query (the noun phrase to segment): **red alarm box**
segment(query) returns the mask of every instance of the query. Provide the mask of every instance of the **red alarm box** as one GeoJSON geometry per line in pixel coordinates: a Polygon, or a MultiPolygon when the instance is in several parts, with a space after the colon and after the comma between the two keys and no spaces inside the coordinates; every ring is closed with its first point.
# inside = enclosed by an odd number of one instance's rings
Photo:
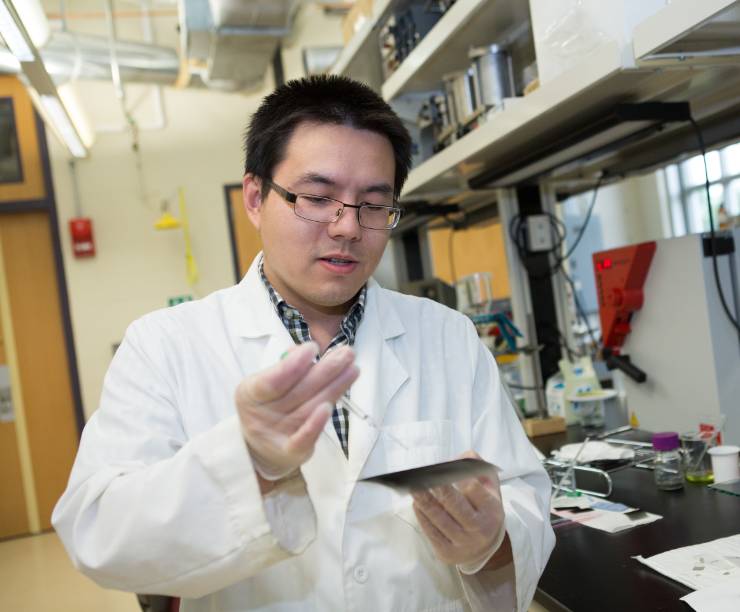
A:
{"type": "Polygon", "coordinates": [[[95,246],[93,234],[92,220],[89,218],[82,217],[70,219],[69,224],[72,247],[75,257],[90,257],[95,255],[95,246]]]}

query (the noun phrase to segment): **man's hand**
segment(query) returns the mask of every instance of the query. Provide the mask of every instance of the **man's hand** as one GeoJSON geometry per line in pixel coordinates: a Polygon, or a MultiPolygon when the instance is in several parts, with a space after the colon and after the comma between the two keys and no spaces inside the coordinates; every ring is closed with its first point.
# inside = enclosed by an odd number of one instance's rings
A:
{"type": "Polygon", "coordinates": [[[332,411],[333,405],[358,377],[360,371],[354,364],[354,355],[350,347],[341,347],[332,351],[317,363],[313,363],[319,349],[315,343],[305,343],[291,350],[287,357],[268,369],[243,379],[236,391],[236,405],[244,436],[258,474],[269,480],[277,480],[295,471],[312,455],[316,441],[332,411]]]}
{"type": "MultiPolygon", "coordinates": [[[[468,479],[455,484],[438,487],[428,491],[416,491],[412,493],[415,513],[422,529],[432,546],[438,559],[448,565],[468,565],[483,562],[504,539],[504,513],[498,477],[494,469],[489,476],[468,479]]],[[[479,457],[474,452],[468,451],[463,457],[479,457]]]]}

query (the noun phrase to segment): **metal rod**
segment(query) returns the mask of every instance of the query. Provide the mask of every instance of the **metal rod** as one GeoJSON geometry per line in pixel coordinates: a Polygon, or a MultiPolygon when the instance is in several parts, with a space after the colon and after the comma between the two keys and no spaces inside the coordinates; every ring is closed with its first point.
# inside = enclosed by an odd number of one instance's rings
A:
{"type": "Polygon", "coordinates": [[[702,59],[731,58],[740,56],[740,47],[736,46],[722,48],[705,50],[699,50],[687,52],[669,52],[652,54],[639,59],[642,62],[660,61],[671,60],[683,61],[695,59],[702,59]]]}
{"type": "Polygon", "coordinates": [[[75,215],[78,218],[83,216],[78,178],[77,173],[76,159],[70,159],[69,164],[70,172],[72,180],[73,195],[75,215]]]}
{"type": "Polygon", "coordinates": [[[59,4],[60,18],[62,27],[62,31],[67,31],[67,22],[66,1],[64,0],[59,0],[59,4]]]}
{"type": "Polygon", "coordinates": [[[594,437],[599,440],[621,433],[625,433],[633,429],[631,425],[627,425],[616,428],[603,432],[594,437]]]}
{"type": "Polygon", "coordinates": [[[117,56],[116,45],[117,38],[114,14],[113,0],[105,0],[106,18],[108,29],[110,45],[111,71],[112,78],[117,97],[121,100],[122,105],[125,104],[125,93],[121,79],[120,72],[120,67],[117,56]]]}
{"type": "Polygon", "coordinates": [[[648,442],[642,442],[629,440],[613,439],[606,439],[605,441],[610,444],[624,445],[645,448],[652,448],[652,443],[648,442]]]}

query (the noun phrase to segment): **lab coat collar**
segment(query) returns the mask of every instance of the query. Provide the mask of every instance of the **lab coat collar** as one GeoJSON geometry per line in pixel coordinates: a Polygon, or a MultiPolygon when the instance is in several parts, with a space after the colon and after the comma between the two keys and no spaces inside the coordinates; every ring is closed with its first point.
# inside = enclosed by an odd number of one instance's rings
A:
{"type": "Polygon", "coordinates": [[[258,338],[276,334],[283,326],[270,301],[268,292],[259,275],[259,261],[263,253],[259,253],[253,261],[244,277],[231,293],[225,305],[226,322],[233,335],[246,338],[258,338]]]}
{"type": "MultiPolygon", "coordinates": [[[[287,332],[270,302],[269,295],[259,275],[259,260],[262,255],[261,251],[255,258],[243,278],[229,297],[225,305],[227,325],[233,335],[248,338],[257,338],[276,334],[281,335],[281,330],[287,332]]],[[[382,298],[382,289],[372,277],[368,282],[368,294],[367,301],[378,301],[376,316],[380,319],[376,329],[384,339],[390,339],[403,334],[405,330],[400,318],[388,301],[382,298]]],[[[368,304],[366,303],[365,312],[360,328],[364,325],[367,316],[368,304]]]]}
{"type": "MultiPolygon", "coordinates": [[[[351,389],[352,400],[381,427],[392,399],[409,377],[406,366],[399,358],[395,347],[396,339],[406,332],[400,317],[388,295],[372,278],[368,283],[368,293],[365,313],[355,341],[356,364],[360,370],[360,376],[351,389]]],[[[349,479],[356,481],[379,437],[379,431],[351,414],[349,436],[349,479]]]]}
{"type": "Polygon", "coordinates": [[[244,371],[260,371],[278,362],[285,351],[295,344],[273,307],[267,290],[259,276],[258,263],[262,254],[260,252],[252,263],[247,273],[237,286],[230,290],[224,303],[225,324],[231,336],[240,339],[237,350],[244,360],[249,360],[250,349],[258,347],[259,355],[257,367],[251,366],[245,361],[242,365],[244,371]]]}

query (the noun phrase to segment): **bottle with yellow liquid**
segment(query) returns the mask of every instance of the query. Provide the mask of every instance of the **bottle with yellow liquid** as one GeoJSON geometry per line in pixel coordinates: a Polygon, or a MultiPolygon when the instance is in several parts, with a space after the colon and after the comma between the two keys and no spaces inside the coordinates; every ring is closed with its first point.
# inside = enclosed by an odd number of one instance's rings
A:
{"type": "Polygon", "coordinates": [[[684,465],[685,477],[687,481],[699,484],[710,484],[714,482],[714,478],[711,463],[711,457],[707,451],[710,447],[714,445],[715,437],[715,432],[703,431],[681,433],[681,446],[684,465]]]}

